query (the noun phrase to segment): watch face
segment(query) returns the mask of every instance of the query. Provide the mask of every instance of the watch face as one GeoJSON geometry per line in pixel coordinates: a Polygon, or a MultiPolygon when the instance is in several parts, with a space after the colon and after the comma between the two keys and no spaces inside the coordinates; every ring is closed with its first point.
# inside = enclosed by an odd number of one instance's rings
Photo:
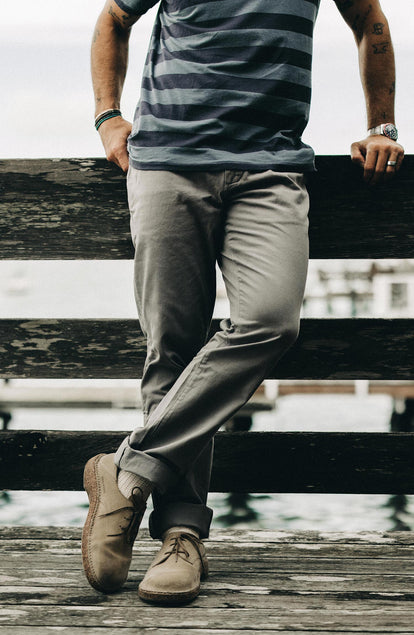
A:
{"type": "Polygon", "coordinates": [[[383,134],[389,138],[397,142],[398,136],[397,128],[392,124],[387,124],[384,128],[383,134]]]}

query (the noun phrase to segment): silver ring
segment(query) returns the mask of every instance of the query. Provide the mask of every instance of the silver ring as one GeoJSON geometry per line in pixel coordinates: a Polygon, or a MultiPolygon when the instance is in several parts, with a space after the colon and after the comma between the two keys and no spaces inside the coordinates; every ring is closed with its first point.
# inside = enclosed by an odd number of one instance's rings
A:
{"type": "Polygon", "coordinates": [[[388,161],[387,164],[388,166],[395,167],[397,163],[397,161],[388,161]]]}

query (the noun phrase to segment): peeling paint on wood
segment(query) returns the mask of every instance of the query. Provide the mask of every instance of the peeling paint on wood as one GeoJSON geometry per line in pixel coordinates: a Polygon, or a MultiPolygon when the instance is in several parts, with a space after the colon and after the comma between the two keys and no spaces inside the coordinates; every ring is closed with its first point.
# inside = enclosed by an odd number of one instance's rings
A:
{"type": "MultiPolygon", "coordinates": [[[[132,258],[133,252],[129,231],[129,216],[124,175],[117,167],[103,159],[36,159],[32,160],[0,160],[0,219],[1,257],[5,259],[105,259],[132,258]]],[[[317,172],[308,179],[311,198],[310,225],[310,252],[312,258],[414,258],[413,201],[413,176],[414,156],[406,156],[397,180],[385,187],[369,188],[363,183],[360,171],[353,166],[348,156],[325,156],[316,158],[317,172]]]]}
{"type": "MultiPolygon", "coordinates": [[[[146,342],[137,319],[84,319],[38,320],[4,319],[0,321],[0,358],[1,378],[128,378],[141,376],[146,354],[146,342]]],[[[388,379],[391,375],[394,379],[409,380],[414,379],[414,351],[412,336],[414,328],[414,319],[303,319],[298,340],[274,371],[270,373],[268,378],[293,379],[388,379]]],[[[210,332],[211,337],[219,328],[220,320],[214,320],[210,332]]]]}

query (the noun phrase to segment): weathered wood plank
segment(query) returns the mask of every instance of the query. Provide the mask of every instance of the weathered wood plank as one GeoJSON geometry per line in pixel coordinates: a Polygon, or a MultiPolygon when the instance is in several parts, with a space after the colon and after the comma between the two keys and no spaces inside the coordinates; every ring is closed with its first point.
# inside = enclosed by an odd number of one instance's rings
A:
{"type": "MultiPolygon", "coordinates": [[[[372,531],[342,532],[307,530],[301,530],[281,531],[277,530],[253,529],[213,528],[210,534],[209,543],[219,546],[223,545],[226,549],[239,546],[266,545],[282,545],[294,543],[313,544],[373,546],[400,545],[414,545],[414,531],[372,531]]],[[[81,541],[81,528],[69,526],[21,526],[0,526],[0,540],[31,540],[81,541]]],[[[140,546],[147,544],[154,545],[147,529],[140,529],[140,546]]]]}
{"type": "MultiPolygon", "coordinates": [[[[116,626],[116,633],[121,633],[121,635],[136,635],[149,633],[159,635],[182,635],[186,631],[182,628],[156,628],[156,632],[153,626],[143,627],[143,626],[128,628],[121,626],[116,626]]],[[[56,631],[59,633],[69,633],[75,635],[113,635],[113,631],[106,627],[89,627],[85,631],[85,627],[61,626],[55,629],[50,627],[51,632],[56,631]]],[[[254,629],[229,629],[191,628],[191,634],[198,635],[247,635],[260,635],[260,632],[254,629]]],[[[8,626],[8,630],[7,635],[45,635],[45,630],[43,626],[8,626]]],[[[315,631],[313,628],[311,631],[284,629],[278,630],[266,630],[267,635],[307,635],[311,632],[312,635],[336,635],[337,631],[315,631]]],[[[387,633],[378,631],[375,635],[390,635],[387,633]]],[[[412,635],[412,633],[406,632],[400,632],[400,635],[412,635]]]]}
{"type": "MultiPolygon", "coordinates": [[[[209,544],[216,546],[222,545],[225,549],[231,548],[248,547],[264,545],[310,544],[319,546],[327,544],[332,546],[349,545],[360,547],[382,547],[396,545],[414,545],[414,531],[348,531],[344,532],[326,531],[301,531],[297,530],[287,531],[281,531],[273,529],[234,529],[226,527],[225,529],[215,528],[210,531],[209,544]]],[[[81,527],[38,526],[0,526],[0,540],[30,540],[40,540],[73,541],[80,541],[82,531],[81,527]]],[[[148,529],[140,529],[139,549],[144,545],[154,546],[154,542],[150,537],[148,529]]]]}
{"type": "MultiPolygon", "coordinates": [[[[329,600],[332,605],[347,601],[355,603],[365,601],[372,603],[380,603],[391,599],[399,603],[405,602],[414,604],[414,593],[391,591],[385,585],[382,591],[355,591],[349,584],[349,589],[344,591],[338,590],[332,591],[332,585],[337,585],[335,579],[341,580],[340,575],[322,576],[318,577],[329,577],[331,588],[323,590],[313,587],[309,584],[307,588],[289,589],[279,589],[279,575],[274,575],[274,584],[270,586],[264,585],[266,581],[262,578],[261,583],[252,584],[239,578],[238,584],[231,583],[220,585],[213,582],[204,582],[202,595],[192,603],[192,608],[198,608],[207,610],[216,609],[225,609],[232,605],[235,609],[238,605],[244,608],[267,610],[270,597],[286,598],[289,603],[294,603],[295,596],[306,595],[315,599],[323,596],[324,600],[329,600]]],[[[96,596],[93,592],[85,587],[85,578],[77,588],[65,588],[61,586],[61,581],[53,586],[18,586],[0,587],[0,604],[12,606],[18,604],[23,606],[33,604],[48,606],[68,606],[74,604],[90,605],[94,603],[96,596]]],[[[136,593],[137,581],[123,588],[123,592],[110,602],[112,606],[128,608],[131,604],[131,595],[136,593]]],[[[358,582],[354,579],[354,586],[358,582]]]]}
{"type": "MultiPolygon", "coordinates": [[[[269,571],[246,572],[248,573],[229,571],[229,556],[220,571],[216,562],[209,558],[213,570],[209,580],[204,583],[203,587],[208,595],[210,606],[220,607],[232,601],[240,600],[251,605],[261,607],[260,596],[304,593],[313,595],[327,593],[337,599],[379,599],[396,594],[400,601],[412,601],[414,597],[412,591],[413,575],[374,574],[334,572],[277,572],[269,575],[269,571]]],[[[7,568],[4,574],[0,574],[0,603],[31,602],[33,598],[32,594],[42,594],[42,603],[52,604],[69,603],[74,590],[85,586],[85,577],[78,561],[77,569],[36,569],[31,567],[29,572],[22,567],[14,572],[7,568]],[[48,585],[54,585],[55,593],[50,593],[48,585]]],[[[143,576],[149,564],[149,560],[137,573],[136,567],[131,572],[130,579],[122,589],[126,591],[136,591],[137,583],[143,576]]],[[[127,595],[117,595],[116,602],[117,606],[130,605],[130,600],[127,595]]],[[[204,596],[201,601],[205,604],[204,596]]]]}
{"type": "MultiPolygon", "coordinates": [[[[118,168],[102,159],[38,159],[0,161],[0,215],[1,259],[101,259],[132,258],[133,252],[129,232],[129,215],[127,207],[124,176],[118,168]]],[[[310,231],[311,258],[414,258],[413,223],[414,156],[407,156],[396,182],[380,188],[369,188],[363,183],[359,170],[352,165],[348,156],[319,156],[317,160],[317,171],[310,179],[309,187],[311,196],[310,231]]]]}
{"type": "MultiPolygon", "coordinates": [[[[210,555],[216,563],[219,569],[230,554],[237,558],[233,571],[243,570],[246,563],[263,562],[270,561],[274,558],[297,559],[334,557],[338,559],[349,558],[404,559],[414,564],[414,551],[412,545],[403,544],[339,543],[330,543],[324,540],[317,543],[295,542],[287,541],[278,543],[264,542],[260,543],[247,541],[233,544],[226,542],[209,539],[207,543],[210,555]]],[[[17,539],[6,541],[0,540],[0,549],[6,550],[8,554],[24,553],[27,557],[30,553],[42,554],[46,559],[49,552],[53,555],[58,552],[70,557],[78,558],[80,551],[80,540],[72,541],[46,540],[17,539]]],[[[159,541],[141,538],[141,532],[139,540],[135,547],[134,553],[135,563],[141,563],[142,559],[147,560],[155,554],[159,547],[159,541]]],[[[24,562],[20,565],[24,568],[24,562]]]]}
{"type": "MultiPolygon", "coordinates": [[[[124,378],[141,376],[146,353],[146,343],[137,320],[131,319],[25,319],[2,319],[0,323],[0,372],[2,378],[51,378],[55,377],[72,378],[124,378]]],[[[414,319],[303,319],[298,340],[274,371],[270,373],[268,378],[323,379],[414,379],[414,348],[413,343],[414,319]]],[[[213,320],[210,336],[219,329],[219,320],[213,320]]]]}
{"type": "MultiPolygon", "coordinates": [[[[414,434],[410,433],[260,432],[238,432],[216,434],[211,491],[260,492],[370,493],[375,494],[414,493],[414,473],[412,466],[414,451],[414,434]]],[[[111,432],[25,431],[3,431],[0,452],[0,486],[5,489],[46,489],[65,490],[82,489],[82,473],[86,461],[97,453],[114,451],[126,434],[121,432],[111,432]]]]}
{"type": "MultiPolygon", "coordinates": [[[[235,569],[232,580],[233,584],[236,579],[244,580],[249,586],[253,585],[266,586],[275,573],[283,575],[304,575],[306,564],[306,570],[312,571],[314,575],[324,576],[363,575],[383,576],[394,575],[397,570],[399,575],[406,578],[408,591],[412,588],[414,573],[414,562],[405,558],[331,558],[309,557],[304,560],[297,558],[286,558],[282,556],[260,560],[260,562],[244,560],[239,553],[240,563],[230,565],[235,569]]],[[[19,569],[25,569],[20,560],[24,557],[27,570],[41,569],[45,564],[46,554],[49,559],[48,567],[56,576],[63,571],[74,572],[82,570],[80,551],[76,555],[57,549],[54,553],[36,552],[25,553],[21,552],[2,554],[2,570],[4,575],[19,569]]],[[[152,557],[138,558],[133,561],[130,571],[130,578],[132,582],[139,581],[143,576],[151,561],[152,557]]],[[[229,558],[224,558],[228,568],[220,566],[220,570],[214,572],[215,560],[212,556],[211,561],[214,576],[209,580],[224,583],[229,580],[229,558]]]]}
{"type": "MultiPolygon", "coordinates": [[[[247,635],[260,635],[260,631],[251,628],[247,629],[243,628],[239,629],[211,629],[197,628],[191,627],[191,634],[198,635],[247,635]]],[[[87,631],[83,626],[79,627],[69,626],[60,626],[55,629],[50,627],[52,631],[56,630],[60,633],[68,633],[75,635],[112,635],[113,631],[106,627],[87,627],[87,631]]],[[[310,630],[293,630],[289,628],[287,630],[278,628],[277,630],[267,630],[266,635],[310,635],[336,635],[338,631],[325,630],[321,631],[312,629],[310,630]]],[[[43,626],[10,626],[9,624],[7,635],[45,635],[45,630],[43,626]]],[[[125,628],[121,625],[116,626],[116,632],[122,635],[136,635],[148,633],[154,634],[154,626],[125,628]]],[[[182,635],[186,631],[182,628],[156,628],[156,635],[182,635]]],[[[376,631],[376,635],[389,635],[389,631],[376,631]]],[[[400,631],[398,635],[412,635],[412,632],[405,631],[405,632],[400,631]]]]}
{"type": "MultiPolygon", "coordinates": [[[[193,627],[190,632],[195,635],[247,635],[260,635],[260,631],[251,628],[247,629],[243,628],[239,629],[213,629],[195,628],[193,627]]],[[[58,627],[58,633],[69,633],[75,635],[109,635],[111,632],[108,628],[88,627],[86,632],[84,627],[77,627],[70,626],[66,627],[58,627]]],[[[324,630],[322,631],[313,629],[309,630],[293,630],[289,628],[287,630],[278,628],[277,630],[266,630],[266,635],[310,635],[336,635],[339,631],[324,630]]],[[[44,627],[30,626],[9,626],[8,635],[45,635],[44,627]]],[[[146,628],[141,626],[132,628],[117,626],[115,631],[121,633],[121,635],[138,635],[141,633],[154,633],[154,627],[150,626],[146,628]]],[[[185,629],[156,628],[156,635],[183,635],[185,629]]],[[[376,631],[376,635],[389,635],[389,631],[376,631]]],[[[400,631],[398,635],[412,635],[412,631],[400,631]]]]}
{"type": "Polygon", "coordinates": [[[315,628],[351,632],[373,633],[384,631],[391,633],[400,633],[411,629],[414,613],[414,603],[399,603],[391,600],[356,602],[346,600],[338,604],[332,603],[323,597],[316,598],[310,597],[296,598],[294,603],[286,598],[272,598],[267,609],[251,609],[242,607],[221,609],[210,609],[191,607],[171,607],[167,610],[138,604],[135,598],[127,611],[122,607],[113,607],[109,600],[98,604],[98,595],[93,606],[86,606],[73,604],[69,606],[27,606],[12,607],[0,604],[0,618],[3,624],[45,626],[82,626],[87,628],[105,625],[114,629],[120,627],[133,627],[138,624],[143,627],[194,629],[200,628],[221,629],[224,620],[228,629],[255,629],[259,632],[285,628],[315,630],[315,628]]]}

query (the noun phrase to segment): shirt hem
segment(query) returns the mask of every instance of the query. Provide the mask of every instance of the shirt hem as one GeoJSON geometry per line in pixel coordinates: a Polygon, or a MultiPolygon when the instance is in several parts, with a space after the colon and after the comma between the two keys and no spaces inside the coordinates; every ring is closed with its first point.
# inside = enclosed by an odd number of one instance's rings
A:
{"type": "Polygon", "coordinates": [[[137,161],[130,157],[129,161],[132,167],[138,170],[156,171],[191,172],[207,171],[216,172],[226,169],[243,170],[245,171],[258,172],[266,170],[272,170],[278,172],[312,173],[316,171],[315,164],[280,164],[276,163],[262,164],[257,164],[237,162],[223,162],[219,165],[215,165],[210,163],[201,163],[196,166],[192,165],[173,164],[164,162],[160,163],[152,162],[150,163],[137,161]]]}

